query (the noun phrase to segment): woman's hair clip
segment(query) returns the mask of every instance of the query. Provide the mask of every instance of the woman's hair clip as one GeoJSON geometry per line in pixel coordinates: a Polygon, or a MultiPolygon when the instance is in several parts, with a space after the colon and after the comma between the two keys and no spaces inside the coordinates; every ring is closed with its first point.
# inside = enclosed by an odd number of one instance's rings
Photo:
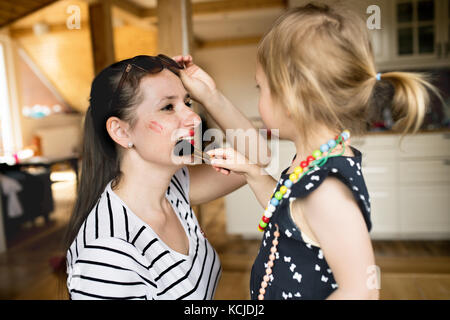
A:
{"type": "Polygon", "coordinates": [[[376,80],[379,81],[381,80],[381,73],[377,73],[376,76],[376,80]]]}

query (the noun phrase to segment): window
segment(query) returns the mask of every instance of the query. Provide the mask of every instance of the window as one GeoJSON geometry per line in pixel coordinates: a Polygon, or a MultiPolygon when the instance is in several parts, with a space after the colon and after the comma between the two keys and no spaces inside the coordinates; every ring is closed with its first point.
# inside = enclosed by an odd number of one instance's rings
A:
{"type": "Polygon", "coordinates": [[[435,0],[398,0],[396,7],[397,35],[397,55],[431,54],[435,54],[436,30],[436,19],[435,15],[436,9],[436,4],[435,0]]]}
{"type": "Polygon", "coordinates": [[[0,142],[0,153],[2,156],[7,155],[11,155],[14,151],[14,143],[12,133],[12,128],[10,100],[6,67],[4,46],[0,41],[0,128],[0,133],[1,137],[0,142]]]}

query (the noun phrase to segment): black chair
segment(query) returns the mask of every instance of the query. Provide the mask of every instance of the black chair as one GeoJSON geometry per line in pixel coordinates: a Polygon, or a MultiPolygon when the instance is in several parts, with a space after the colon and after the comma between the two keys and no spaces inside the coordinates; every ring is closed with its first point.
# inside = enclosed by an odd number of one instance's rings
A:
{"type": "Polygon", "coordinates": [[[33,222],[38,216],[43,216],[46,222],[49,222],[49,217],[54,208],[54,204],[51,186],[50,174],[50,170],[46,169],[41,173],[33,174],[14,166],[0,165],[0,173],[19,182],[22,188],[22,189],[18,194],[18,198],[23,210],[23,214],[18,217],[12,218],[8,216],[8,198],[2,191],[2,208],[5,231],[7,241],[13,237],[20,229],[21,225],[27,222],[33,222]]]}

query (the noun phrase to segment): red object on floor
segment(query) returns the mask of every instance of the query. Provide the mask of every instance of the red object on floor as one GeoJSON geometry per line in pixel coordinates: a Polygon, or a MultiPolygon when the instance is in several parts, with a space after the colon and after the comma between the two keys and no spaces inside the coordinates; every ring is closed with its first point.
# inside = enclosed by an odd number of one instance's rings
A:
{"type": "Polygon", "coordinates": [[[66,260],[65,256],[61,256],[55,256],[50,258],[49,260],[49,264],[53,270],[53,272],[57,272],[63,269],[64,270],[66,266],[66,260]]]}

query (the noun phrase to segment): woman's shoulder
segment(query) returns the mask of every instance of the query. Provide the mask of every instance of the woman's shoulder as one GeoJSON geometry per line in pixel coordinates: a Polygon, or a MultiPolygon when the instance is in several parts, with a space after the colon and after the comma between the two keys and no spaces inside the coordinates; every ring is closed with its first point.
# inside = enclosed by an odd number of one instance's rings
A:
{"type": "Polygon", "coordinates": [[[187,166],[186,166],[177,170],[173,176],[171,180],[172,180],[172,183],[176,183],[185,190],[187,191],[189,190],[190,178],[189,171],[187,166]]]}
{"type": "Polygon", "coordinates": [[[104,236],[89,241],[84,248],[88,250],[83,252],[87,255],[89,251],[94,252],[97,250],[111,252],[113,256],[127,256],[132,257],[141,261],[142,255],[139,249],[133,244],[129,241],[118,237],[104,236]]]}
{"type": "Polygon", "coordinates": [[[78,256],[83,249],[96,243],[109,244],[117,246],[118,245],[132,249],[132,246],[125,245],[126,242],[131,243],[132,237],[139,225],[139,221],[134,216],[131,211],[127,206],[115,193],[112,189],[110,181],[104,189],[83,222],[76,237],[72,243],[70,249],[73,256],[78,256]]]}
{"type": "Polygon", "coordinates": [[[90,240],[85,243],[80,243],[74,242],[67,252],[68,266],[72,267],[78,263],[94,265],[106,265],[115,268],[131,270],[135,270],[143,268],[145,269],[146,262],[145,258],[137,247],[131,243],[121,238],[105,236],[98,237],[100,238],[90,240]]]}
{"type": "Polygon", "coordinates": [[[80,250],[79,255],[71,261],[68,253],[67,275],[68,273],[67,284],[73,299],[90,299],[94,298],[109,299],[115,299],[125,297],[129,297],[145,299],[152,295],[157,287],[156,283],[153,279],[153,275],[148,270],[148,263],[136,248],[130,243],[122,239],[113,237],[101,237],[92,241],[80,250]],[[95,284],[101,282],[106,286],[100,286],[95,284]],[[125,283],[134,284],[133,286],[124,286],[125,283]]]}
{"type": "Polygon", "coordinates": [[[172,177],[167,191],[168,196],[174,198],[171,200],[176,201],[175,198],[176,198],[180,201],[184,201],[187,206],[189,206],[190,177],[188,168],[186,166],[177,170],[172,177]]]}

